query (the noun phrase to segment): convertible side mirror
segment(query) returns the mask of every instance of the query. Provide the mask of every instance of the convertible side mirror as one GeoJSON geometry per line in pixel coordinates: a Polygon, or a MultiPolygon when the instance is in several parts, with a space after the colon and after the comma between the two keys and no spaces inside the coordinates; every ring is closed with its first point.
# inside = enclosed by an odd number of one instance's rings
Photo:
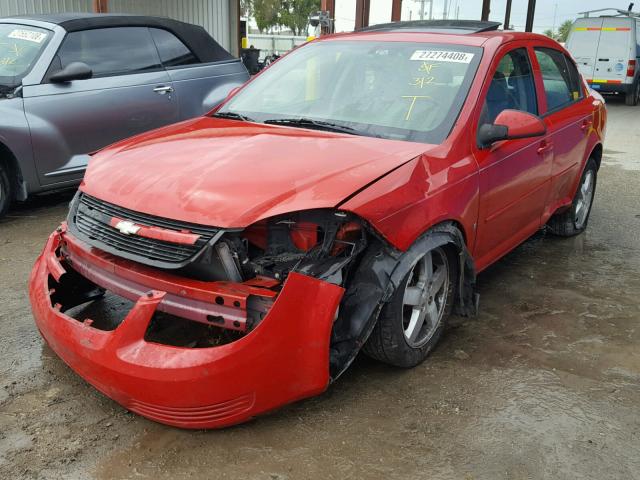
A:
{"type": "Polygon", "coordinates": [[[48,80],[52,83],[63,83],[78,80],[88,79],[92,77],[93,73],[91,68],[86,64],[82,62],[72,62],[63,69],[52,75],[48,80]]]}
{"type": "Polygon", "coordinates": [[[502,111],[497,117],[493,124],[485,124],[480,127],[478,133],[478,142],[481,148],[486,148],[498,141],[515,139],[530,138],[546,135],[546,126],[542,120],[537,116],[527,112],[506,109],[502,111]]]}

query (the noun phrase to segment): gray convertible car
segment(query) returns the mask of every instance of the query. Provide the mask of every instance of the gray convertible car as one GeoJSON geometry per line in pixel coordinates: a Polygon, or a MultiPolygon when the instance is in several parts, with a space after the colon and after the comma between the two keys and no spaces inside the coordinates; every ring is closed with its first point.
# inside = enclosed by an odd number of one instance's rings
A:
{"type": "Polygon", "coordinates": [[[13,200],[25,200],[30,194],[73,186],[80,182],[91,153],[117,140],[158,127],[203,114],[221,102],[232,89],[248,80],[248,74],[242,63],[223,48],[201,27],[163,18],[129,15],[61,14],[41,16],[24,16],[0,19],[0,217],[5,213],[13,200]]]}

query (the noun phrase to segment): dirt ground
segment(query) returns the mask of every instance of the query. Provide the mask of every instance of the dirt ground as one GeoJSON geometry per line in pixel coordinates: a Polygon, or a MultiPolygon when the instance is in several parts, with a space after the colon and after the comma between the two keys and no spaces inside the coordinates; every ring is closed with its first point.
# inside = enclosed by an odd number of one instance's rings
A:
{"type": "Polygon", "coordinates": [[[481,309],[478,318],[456,321],[427,362],[412,370],[396,370],[363,357],[323,395],[287,407],[249,423],[220,431],[183,431],[157,424],[132,414],[94,390],[71,371],[43,343],[32,321],[26,290],[28,273],[49,232],[64,218],[70,194],[56,194],[34,200],[13,210],[0,225],[0,479],[43,478],[101,479],[116,478],[379,479],[640,479],[640,110],[612,100],[606,152],[588,232],[568,241],[540,233],[480,276],[481,309]]]}

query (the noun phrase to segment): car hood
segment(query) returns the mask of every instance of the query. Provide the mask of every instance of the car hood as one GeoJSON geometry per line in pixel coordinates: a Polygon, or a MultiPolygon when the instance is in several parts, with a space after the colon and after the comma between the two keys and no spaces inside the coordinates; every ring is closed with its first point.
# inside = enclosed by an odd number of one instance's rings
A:
{"type": "Polygon", "coordinates": [[[104,149],[91,160],[80,190],[90,195],[132,210],[162,217],[200,224],[230,228],[247,226],[263,218],[287,212],[309,209],[334,207],[347,197],[399,166],[429,149],[429,145],[320,131],[202,117],[134,137],[104,149]]]}

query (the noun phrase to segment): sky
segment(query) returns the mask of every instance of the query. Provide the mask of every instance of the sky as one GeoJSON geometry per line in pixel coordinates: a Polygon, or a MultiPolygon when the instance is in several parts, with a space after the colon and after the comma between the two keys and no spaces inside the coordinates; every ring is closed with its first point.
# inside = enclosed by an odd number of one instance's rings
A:
{"type": "MultiPolygon", "coordinates": [[[[534,27],[534,31],[541,32],[547,29],[557,28],[562,22],[579,17],[578,12],[609,7],[627,10],[630,1],[621,0],[537,0],[534,27]]],[[[443,19],[444,5],[448,4],[449,18],[455,18],[458,10],[460,19],[480,19],[482,0],[433,0],[433,18],[443,19]]],[[[336,31],[344,31],[353,30],[355,15],[355,0],[336,0],[336,31]]],[[[390,22],[391,0],[371,0],[370,24],[390,22]]],[[[511,23],[516,30],[524,30],[526,16],[527,0],[512,0],[511,23]]],[[[420,5],[420,0],[403,0],[402,20],[419,19],[420,5]]],[[[491,9],[490,20],[504,22],[506,0],[491,0],[491,9]]],[[[425,16],[429,15],[429,0],[425,0],[425,16]]],[[[636,0],[634,10],[640,12],[640,0],[636,0]]]]}

